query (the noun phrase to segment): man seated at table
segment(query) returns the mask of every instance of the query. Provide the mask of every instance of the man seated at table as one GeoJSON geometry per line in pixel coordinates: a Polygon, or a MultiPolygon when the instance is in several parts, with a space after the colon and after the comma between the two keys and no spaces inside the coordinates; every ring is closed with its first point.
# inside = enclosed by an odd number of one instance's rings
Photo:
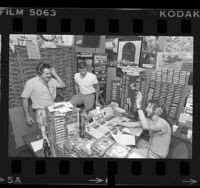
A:
{"type": "MultiPolygon", "coordinates": [[[[161,117],[164,113],[165,109],[161,106],[159,105],[158,101],[154,100],[150,100],[145,110],[146,110],[146,118],[143,109],[141,109],[142,95],[140,92],[138,92],[136,101],[136,105],[138,113],[139,118],[139,122],[133,122],[132,125],[126,126],[129,127],[141,127],[144,129],[149,131],[150,137],[149,141],[147,145],[142,147],[141,146],[134,148],[134,151],[139,154],[145,157],[146,158],[166,158],[167,155],[169,151],[169,148],[171,140],[171,130],[170,126],[166,120],[161,117]]],[[[129,98],[128,102],[131,107],[132,105],[129,98]]]]}
{"type": "Polygon", "coordinates": [[[52,67],[48,64],[42,62],[38,64],[37,69],[37,74],[38,75],[33,78],[28,80],[25,85],[23,91],[21,95],[22,99],[23,107],[25,113],[25,117],[28,125],[33,125],[35,122],[29,113],[28,107],[29,103],[28,101],[30,97],[32,102],[32,107],[36,114],[36,120],[40,129],[41,129],[43,138],[47,139],[45,133],[45,118],[46,116],[45,111],[45,107],[53,105],[55,101],[56,95],[56,88],[61,88],[65,87],[65,84],[57,74],[55,70],[56,69],[52,67]]]}
{"type": "Polygon", "coordinates": [[[89,110],[91,110],[94,106],[95,103],[97,107],[98,106],[101,106],[99,102],[98,103],[99,94],[99,90],[98,81],[96,75],[92,73],[88,72],[88,67],[86,62],[85,61],[81,61],[78,66],[79,73],[76,73],[74,77],[75,81],[75,85],[76,95],[72,97],[72,98],[70,101],[72,105],[76,107],[78,105],[84,104],[84,109],[88,111],[89,110]]]}

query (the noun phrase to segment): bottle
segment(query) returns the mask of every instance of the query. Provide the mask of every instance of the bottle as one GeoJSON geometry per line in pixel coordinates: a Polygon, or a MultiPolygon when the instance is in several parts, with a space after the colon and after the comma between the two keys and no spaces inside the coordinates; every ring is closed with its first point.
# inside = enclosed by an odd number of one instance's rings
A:
{"type": "Polygon", "coordinates": [[[98,105],[96,108],[96,114],[99,114],[100,112],[100,107],[98,105]]]}
{"type": "Polygon", "coordinates": [[[80,128],[80,137],[83,138],[84,138],[85,124],[87,124],[87,113],[84,109],[83,112],[81,114],[80,128]]]}
{"type": "Polygon", "coordinates": [[[44,156],[46,157],[50,157],[51,156],[51,152],[50,148],[46,139],[44,139],[43,142],[43,146],[44,156]]]}

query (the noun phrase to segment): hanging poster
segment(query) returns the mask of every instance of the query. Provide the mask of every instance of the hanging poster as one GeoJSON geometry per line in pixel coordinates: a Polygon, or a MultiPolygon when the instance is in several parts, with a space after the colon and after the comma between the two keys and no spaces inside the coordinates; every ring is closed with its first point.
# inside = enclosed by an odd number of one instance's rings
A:
{"type": "Polygon", "coordinates": [[[180,54],[176,54],[164,52],[158,52],[157,55],[157,62],[156,66],[157,65],[156,69],[174,69],[181,70],[182,68],[183,62],[183,58],[180,54]]]}
{"type": "Polygon", "coordinates": [[[121,66],[139,66],[139,64],[141,48],[142,41],[140,40],[136,41],[119,41],[118,50],[118,61],[119,61],[121,66]]]}
{"type": "Polygon", "coordinates": [[[38,45],[33,43],[27,43],[27,48],[28,58],[31,59],[40,59],[40,51],[38,45]]]}

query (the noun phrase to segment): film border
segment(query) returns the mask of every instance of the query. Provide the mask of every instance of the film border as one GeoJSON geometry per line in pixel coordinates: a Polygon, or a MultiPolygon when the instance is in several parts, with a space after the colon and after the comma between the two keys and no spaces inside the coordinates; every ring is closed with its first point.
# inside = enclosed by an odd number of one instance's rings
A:
{"type": "MultiPolygon", "coordinates": [[[[18,183],[17,177],[21,177],[21,183],[27,184],[36,183],[44,184],[48,182],[50,185],[49,177],[54,176],[56,171],[55,183],[59,182],[66,184],[96,184],[99,177],[99,184],[113,184],[117,185],[124,184],[143,184],[154,185],[173,184],[177,185],[192,184],[192,185],[199,184],[200,178],[198,174],[199,160],[200,153],[199,148],[195,143],[200,143],[198,135],[199,131],[198,123],[198,112],[194,117],[194,131],[193,158],[190,160],[136,160],[102,159],[67,159],[70,163],[69,175],[59,176],[59,164],[61,159],[50,159],[20,158],[7,157],[8,143],[7,133],[8,115],[8,107],[7,100],[8,87],[9,38],[9,34],[39,34],[43,33],[54,34],[81,34],[88,35],[93,34],[116,35],[155,35],[194,36],[194,85],[199,86],[198,73],[200,69],[196,62],[200,59],[198,51],[200,46],[199,42],[199,18],[187,17],[182,18],[176,17],[167,17],[161,18],[156,14],[157,10],[150,11],[150,15],[147,10],[139,10],[137,11],[112,9],[110,10],[93,10],[59,9],[57,16],[53,17],[37,16],[30,17],[29,15],[19,16],[4,15],[0,17],[0,22],[5,26],[0,28],[0,32],[2,36],[2,96],[1,111],[4,115],[0,117],[3,125],[1,130],[2,134],[0,138],[0,145],[4,152],[1,155],[1,166],[3,166],[3,172],[0,177],[7,179],[7,183],[16,184],[18,183]],[[94,161],[93,166],[93,175],[83,175],[84,161],[94,161]],[[91,20],[88,23],[95,21],[95,32],[85,32],[85,19],[91,20]],[[44,174],[35,174],[35,162],[39,160],[39,165],[46,165],[44,174]],[[64,32],[61,31],[61,23],[67,21],[60,21],[63,19],[70,20],[69,28],[64,32]],[[108,171],[108,166],[113,166],[111,161],[117,161],[117,166],[114,171],[108,171]],[[46,27],[41,28],[37,29],[38,24],[46,24],[46,27]],[[134,30],[137,26],[140,28],[139,32],[134,30]],[[157,165],[165,169],[160,171],[157,165]],[[21,172],[16,170],[21,166],[21,172]],[[35,176],[30,179],[29,175],[35,176]],[[90,178],[95,181],[89,182],[90,178]],[[134,171],[136,165],[138,170],[134,171]],[[118,22],[119,27],[115,27],[118,22]],[[12,173],[12,165],[14,170],[12,173]],[[156,175],[157,171],[160,175],[156,175]],[[79,169],[81,165],[82,170],[79,169]]],[[[194,99],[197,105],[199,98],[195,93],[196,90],[194,86],[194,99]]],[[[196,106],[193,111],[197,111],[196,106]]],[[[195,10],[185,10],[184,12],[189,11],[195,10]]]]}

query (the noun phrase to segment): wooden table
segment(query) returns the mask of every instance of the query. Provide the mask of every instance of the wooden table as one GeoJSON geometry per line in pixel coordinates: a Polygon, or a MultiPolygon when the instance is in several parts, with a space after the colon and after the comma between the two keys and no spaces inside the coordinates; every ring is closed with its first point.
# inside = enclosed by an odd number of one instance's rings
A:
{"type": "Polygon", "coordinates": [[[31,145],[31,142],[33,142],[41,139],[42,137],[41,131],[38,129],[39,130],[30,133],[23,136],[22,137],[24,141],[28,146],[31,151],[33,152],[36,157],[44,157],[44,153],[42,149],[36,152],[35,153],[31,145]]]}

